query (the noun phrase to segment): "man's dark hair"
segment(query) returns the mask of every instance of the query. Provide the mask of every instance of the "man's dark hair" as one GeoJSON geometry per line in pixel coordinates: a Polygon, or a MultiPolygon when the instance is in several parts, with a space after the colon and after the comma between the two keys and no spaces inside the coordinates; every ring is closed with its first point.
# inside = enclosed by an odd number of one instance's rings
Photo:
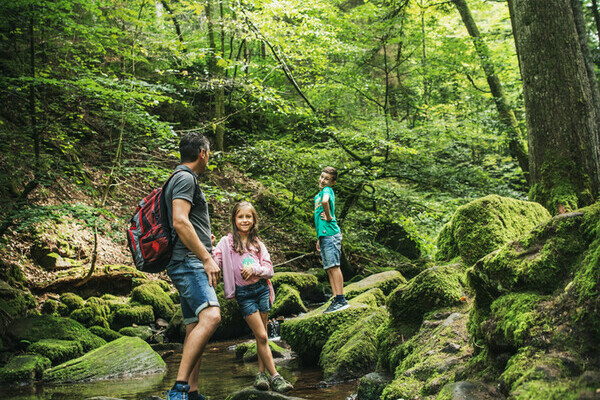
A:
{"type": "Polygon", "coordinates": [[[179,144],[179,148],[181,160],[182,163],[191,162],[196,161],[202,149],[208,151],[210,146],[208,140],[205,136],[198,132],[189,132],[182,137],[179,144]]]}
{"type": "Polygon", "coordinates": [[[332,176],[332,178],[334,182],[338,180],[337,179],[338,174],[337,170],[333,167],[328,166],[323,169],[322,172],[324,172],[332,176]]]}

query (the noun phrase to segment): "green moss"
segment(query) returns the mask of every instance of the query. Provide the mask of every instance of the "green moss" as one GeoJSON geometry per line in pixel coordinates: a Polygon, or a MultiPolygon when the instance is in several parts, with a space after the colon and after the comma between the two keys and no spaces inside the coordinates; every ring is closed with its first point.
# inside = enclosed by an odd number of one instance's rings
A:
{"type": "Polygon", "coordinates": [[[565,400],[596,399],[598,394],[596,387],[582,387],[572,380],[565,379],[563,380],[554,380],[550,381],[542,380],[535,380],[527,382],[519,387],[511,393],[511,399],[518,400],[558,399],[565,400]]]}
{"type": "Polygon", "coordinates": [[[48,339],[43,339],[30,345],[27,350],[30,352],[39,354],[49,359],[55,365],[80,356],[83,354],[83,350],[82,345],[78,341],[72,340],[48,339]]]}
{"type": "Polygon", "coordinates": [[[166,334],[170,341],[175,342],[183,342],[185,337],[186,331],[182,313],[180,305],[177,305],[173,316],[169,322],[166,332],[166,334]]]}
{"type": "Polygon", "coordinates": [[[80,342],[84,351],[88,351],[101,346],[106,343],[103,339],[91,333],[82,325],[78,322],[71,319],[46,315],[26,318],[22,318],[14,320],[8,329],[9,336],[16,342],[26,341],[30,343],[37,342],[43,339],[52,339],[75,340],[80,342]]]}
{"type": "Polygon", "coordinates": [[[269,313],[271,317],[282,316],[290,316],[294,314],[298,314],[308,312],[300,296],[299,291],[295,288],[286,284],[281,284],[278,289],[275,297],[275,301],[269,313]]]}
{"type": "Polygon", "coordinates": [[[124,336],[137,337],[147,342],[153,334],[152,330],[147,326],[138,326],[136,327],[125,327],[119,330],[118,333],[124,336]]]}
{"type": "Polygon", "coordinates": [[[375,334],[378,351],[378,357],[377,370],[384,370],[390,372],[394,372],[404,354],[403,354],[401,345],[417,331],[420,324],[413,324],[397,325],[388,320],[376,329],[375,334]]]}
{"type": "Polygon", "coordinates": [[[84,299],[79,296],[73,293],[65,293],[60,296],[60,301],[68,307],[71,312],[77,309],[83,308],[85,304],[84,299]]]}
{"type": "Polygon", "coordinates": [[[378,360],[376,344],[373,338],[373,334],[381,324],[385,323],[388,319],[387,311],[381,308],[375,310],[371,313],[363,316],[353,324],[333,332],[330,338],[326,342],[320,355],[319,364],[322,368],[325,380],[344,380],[350,378],[356,378],[374,370],[378,360]]]}
{"type": "Polygon", "coordinates": [[[459,255],[470,265],[487,254],[525,233],[538,224],[550,218],[550,214],[538,203],[528,202],[502,197],[495,195],[491,195],[476,200],[458,208],[451,220],[441,231],[437,241],[438,252],[435,259],[444,260],[449,260],[459,255]]]}
{"type": "Polygon", "coordinates": [[[81,323],[86,327],[95,326],[100,326],[106,328],[110,327],[107,320],[108,314],[110,310],[108,306],[91,303],[91,304],[84,306],[83,308],[74,310],[69,317],[81,323]]]}
{"type": "Polygon", "coordinates": [[[131,300],[146,305],[151,305],[153,308],[155,317],[169,320],[172,318],[174,311],[174,304],[170,297],[162,288],[160,284],[154,283],[146,283],[134,288],[131,295],[131,300]]]}
{"type": "Polygon", "coordinates": [[[59,303],[58,304],[57,311],[58,315],[62,316],[63,317],[67,317],[69,316],[71,312],[68,307],[68,306],[61,302],[59,303]]]}
{"type": "Polygon", "coordinates": [[[89,328],[90,332],[100,337],[108,342],[115,340],[121,337],[122,337],[122,335],[116,331],[98,326],[93,326],[89,328]]]}
{"type": "Polygon", "coordinates": [[[58,309],[58,305],[59,303],[55,300],[51,299],[48,299],[42,304],[41,309],[41,313],[44,314],[54,314],[58,309]]]}
{"type": "Polygon", "coordinates": [[[333,313],[323,313],[327,306],[326,304],[310,312],[294,318],[285,321],[281,326],[281,337],[298,355],[304,364],[313,365],[317,363],[322,349],[332,333],[339,329],[343,329],[348,325],[353,323],[358,318],[373,309],[363,304],[353,304],[350,308],[333,313]]]}
{"type": "Polygon", "coordinates": [[[163,290],[164,292],[168,294],[171,292],[171,288],[169,284],[165,281],[161,279],[159,279],[152,282],[155,283],[159,285],[163,290]]]}
{"type": "Polygon", "coordinates": [[[388,386],[386,386],[381,397],[382,400],[414,399],[419,398],[419,394],[421,389],[422,383],[412,377],[408,377],[400,376],[392,381],[388,386]]]}
{"type": "Polygon", "coordinates": [[[149,324],[155,322],[155,317],[152,305],[139,305],[129,307],[119,308],[111,315],[111,326],[114,328],[118,328],[130,326],[134,324],[141,325],[149,324]]]}
{"type": "Polygon", "coordinates": [[[358,399],[363,400],[379,400],[382,394],[384,389],[391,381],[391,377],[376,372],[374,373],[370,373],[360,378],[359,385],[357,391],[358,399]]]}
{"type": "Polygon", "coordinates": [[[85,305],[87,306],[96,305],[103,306],[108,305],[108,301],[102,298],[96,297],[90,297],[86,300],[85,301],[85,305]]]}
{"type": "Polygon", "coordinates": [[[305,273],[291,272],[279,272],[275,273],[271,281],[275,290],[277,290],[281,284],[286,284],[295,288],[301,292],[299,293],[308,292],[317,288],[318,282],[317,277],[313,275],[305,273]]]}
{"type": "Polygon", "coordinates": [[[225,299],[225,297],[222,282],[217,288],[217,297],[220,304],[221,322],[212,337],[213,340],[231,339],[241,337],[251,332],[240,311],[236,299],[225,299]]]}
{"type": "Polygon", "coordinates": [[[14,318],[23,316],[27,314],[29,310],[33,309],[36,305],[35,299],[33,297],[29,292],[17,289],[10,286],[5,281],[0,281],[0,334],[2,334],[10,320],[14,318]]]}
{"type": "Polygon", "coordinates": [[[392,317],[397,323],[401,323],[405,321],[419,321],[425,313],[440,308],[460,304],[460,300],[464,292],[461,283],[461,273],[458,269],[451,266],[439,266],[425,270],[414,278],[406,285],[399,287],[388,296],[387,303],[388,308],[392,317]]]}
{"type": "Polygon", "coordinates": [[[351,299],[351,303],[360,303],[376,308],[385,305],[386,297],[381,289],[376,287],[369,290],[351,299]]]}
{"type": "Polygon", "coordinates": [[[373,288],[379,288],[386,296],[388,295],[399,286],[404,284],[407,282],[400,272],[393,270],[391,270],[368,276],[362,280],[348,285],[344,289],[345,298],[351,299],[373,288]]]}
{"type": "Polygon", "coordinates": [[[15,384],[25,382],[29,383],[42,378],[43,371],[51,365],[50,360],[40,355],[36,354],[37,355],[24,355],[11,358],[5,366],[0,369],[0,382],[4,383],[15,384]]]}
{"type": "Polygon", "coordinates": [[[81,357],[56,366],[44,373],[44,380],[58,383],[88,381],[140,374],[166,371],[166,365],[160,356],[144,341],[136,337],[122,337],[86,354],[81,357]]]}
{"type": "MultiPolygon", "coordinates": [[[[252,362],[256,362],[258,360],[257,351],[257,347],[256,342],[247,342],[236,346],[235,351],[236,359],[242,361],[246,363],[252,362]]],[[[274,358],[281,358],[286,351],[285,349],[279,346],[275,343],[273,341],[269,341],[268,344],[271,350],[272,354],[274,358]]]]}

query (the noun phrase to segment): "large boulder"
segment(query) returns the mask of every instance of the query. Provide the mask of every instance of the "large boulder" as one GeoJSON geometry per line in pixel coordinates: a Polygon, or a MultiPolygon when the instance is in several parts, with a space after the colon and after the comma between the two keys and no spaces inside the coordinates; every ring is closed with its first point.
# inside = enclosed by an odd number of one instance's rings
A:
{"type": "MultiPolygon", "coordinates": [[[[250,342],[242,343],[236,346],[235,351],[236,359],[245,362],[255,362],[258,360],[257,347],[255,340],[254,342],[250,342]]],[[[279,346],[275,343],[273,341],[269,341],[268,344],[271,350],[273,358],[280,358],[284,356],[284,354],[289,353],[289,351],[279,346]]]]}
{"type": "Polygon", "coordinates": [[[111,329],[104,328],[99,326],[93,326],[89,328],[90,332],[102,338],[107,342],[109,342],[117,339],[122,336],[124,336],[119,333],[111,329]]]}
{"type": "Polygon", "coordinates": [[[26,351],[39,354],[49,359],[53,365],[56,365],[74,358],[81,356],[83,353],[83,348],[80,342],[73,340],[49,339],[43,339],[30,345],[26,351]]]}
{"type": "Polygon", "coordinates": [[[153,308],[155,317],[167,320],[171,319],[175,310],[174,304],[170,296],[159,283],[153,283],[146,283],[134,288],[131,294],[131,300],[143,305],[151,305],[153,308]]]}
{"type": "Polygon", "coordinates": [[[111,327],[115,329],[131,326],[134,324],[139,325],[149,324],[155,322],[155,316],[153,307],[150,305],[131,305],[128,307],[118,307],[111,315],[111,327]]]}
{"type": "Polygon", "coordinates": [[[418,259],[421,255],[421,243],[401,225],[393,221],[381,221],[381,227],[375,236],[375,240],[392,250],[410,259],[418,259]]]}
{"type": "Polygon", "coordinates": [[[388,319],[387,311],[383,308],[373,308],[371,312],[362,316],[353,323],[344,328],[333,332],[325,344],[321,353],[319,363],[323,370],[324,378],[328,380],[344,380],[359,377],[367,373],[374,371],[378,360],[376,343],[373,339],[375,330],[388,319]]]}
{"type": "Polygon", "coordinates": [[[351,299],[356,296],[373,288],[380,288],[386,297],[394,290],[401,285],[405,284],[407,282],[400,272],[395,270],[391,270],[371,275],[357,282],[347,285],[344,289],[344,293],[347,299],[351,299]]]}
{"type": "Polygon", "coordinates": [[[291,396],[287,396],[282,394],[271,391],[261,391],[254,388],[245,388],[228,396],[226,400],[286,400],[304,400],[301,398],[291,396]]]}
{"type": "Polygon", "coordinates": [[[397,322],[411,321],[412,322],[419,322],[425,313],[441,308],[460,304],[461,300],[464,296],[464,291],[461,281],[462,272],[458,266],[437,266],[428,269],[422,272],[414,278],[407,284],[399,287],[388,296],[387,305],[392,318],[397,322]]]}
{"type": "Polygon", "coordinates": [[[331,335],[336,331],[353,324],[356,320],[362,316],[372,312],[373,308],[366,304],[358,302],[354,299],[350,301],[350,307],[343,310],[331,313],[322,313],[327,308],[328,303],[310,312],[291,319],[286,320],[281,326],[281,337],[292,349],[299,357],[304,364],[309,365],[313,365],[317,364],[323,347],[331,335]]]}
{"type": "Polygon", "coordinates": [[[438,250],[436,256],[437,260],[449,260],[459,256],[469,265],[506,243],[515,239],[551,217],[548,211],[538,203],[523,201],[494,195],[490,195],[471,202],[458,208],[450,221],[443,227],[438,236],[437,243],[438,250]]]}
{"type": "Polygon", "coordinates": [[[81,357],[64,363],[45,371],[43,380],[58,383],[90,381],[140,374],[161,373],[166,372],[166,364],[158,354],[144,341],[136,337],[122,337],[88,353],[81,357]]]}
{"type": "Polygon", "coordinates": [[[109,307],[106,305],[90,303],[91,304],[87,304],[82,308],[74,310],[70,315],[70,318],[75,320],[79,322],[86,327],[97,326],[108,328],[109,324],[107,319],[110,311],[109,307]]]}
{"type": "Polygon", "coordinates": [[[286,284],[295,288],[299,291],[303,300],[316,302],[321,301],[324,295],[319,285],[318,278],[314,275],[306,273],[294,272],[276,272],[271,280],[271,282],[276,292],[280,285],[286,284]]]}
{"type": "Polygon", "coordinates": [[[68,308],[69,312],[73,312],[75,310],[83,308],[85,306],[85,302],[82,297],[76,294],[72,293],[63,293],[60,297],[60,301],[68,308]]]}
{"type": "Polygon", "coordinates": [[[0,337],[4,334],[6,327],[12,319],[25,316],[28,310],[34,308],[36,304],[35,300],[31,294],[23,290],[11,287],[8,283],[0,280],[0,337]]]}
{"type": "Polygon", "coordinates": [[[0,383],[14,384],[25,383],[29,383],[42,378],[44,370],[50,366],[50,360],[38,354],[33,355],[29,355],[16,356],[10,359],[6,365],[0,369],[0,383]]]}
{"type": "Polygon", "coordinates": [[[46,315],[15,319],[10,325],[7,331],[12,340],[18,343],[24,341],[31,343],[37,342],[43,339],[52,339],[73,340],[80,343],[84,352],[91,350],[106,344],[105,340],[91,333],[82,325],[78,322],[71,319],[46,315]]]}
{"type": "Polygon", "coordinates": [[[301,298],[300,292],[296,288],[286,284],[281,284],[278,289],[275,297],[275,301],[269,313],[270,317],[285,316],[289,316],[307,312],[307,309],[301,298]]]}

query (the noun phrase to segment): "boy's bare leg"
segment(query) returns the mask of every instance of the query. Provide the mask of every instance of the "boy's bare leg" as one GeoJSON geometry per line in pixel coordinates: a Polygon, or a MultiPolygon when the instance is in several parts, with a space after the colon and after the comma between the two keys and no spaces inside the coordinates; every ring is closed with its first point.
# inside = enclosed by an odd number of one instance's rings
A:
{"type": "Polygon", "coordinates": [[[256,339],[257,347],[257,353],[259,361],[259,369],[261,373],[266,369],[271,376],[277,374],[273,360],[273,357],[268,342],[268,335],[265,324],[260,312],[258,311],[244,318],[252,331],[256,339]],[[260,363],[262,359],[262,370],[260,363]]]}
{"type": "Polygon", "coordinates": [[[330,283],[332,290],[334,296],[339,295],[343,295],[343,281],[344,283],[343,276],[340,266],[334,266],[326,270],[327,272],[330,283]]]}
{"type": "Polygon", "coordinates": [[[195,324],[189,324],[186,327],[186,335],[182,356],[176,380],[188,382],[191,390],[197,389],[199,364],[200,364],[200,359],[206,344],[220,323],[220,307],[210,306],[202,310],[198,315],[199,321],[195,324]]]}

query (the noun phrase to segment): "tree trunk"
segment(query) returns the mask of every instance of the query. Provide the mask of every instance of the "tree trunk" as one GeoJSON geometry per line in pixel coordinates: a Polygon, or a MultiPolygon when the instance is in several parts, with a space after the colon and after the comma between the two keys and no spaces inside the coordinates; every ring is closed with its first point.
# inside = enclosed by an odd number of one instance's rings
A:
{"type": "Polygon", "coordinates": [[[600,40],[600,13],[598,9],[597,0],[592,0],[592,4],[591,9],[594,19],[596,27],[596,32],[598,36],[599,42],[600,40]]]}
{"type": "Polygon", "coordinates": [[[523,83],[529,142],[531,188],[530,198],[543,204],[554,214],[590,204],[597,198],[600,181],[600,155],[597,112],[585,63],[578,37],[570,0],[508,0],[514,27],[514,35],[523,83]]]}
{"type": "Polygon", "coordinates": [[[178,39],[181,45],[182,51],[183,53],[187,53],[187,49],[184,43],[180,25],[178,20],[172,10],[169,6],[166,0],[161,0],[161,3],[169,15],[172,20],[178,39]]]}
{"type": "Polygon", "coordinates": [[[480,32],[465,0],[452,0],[460,14],[464,24],[468,32],[471,37],[480,60],[491,92],[493,97],[500,120],[508,129],[509,147],[509,151],[512,157],[517,161],[527,180],[529,183],[529,164],[527,152],[522,141],[522,133],[519,127],[514,113],[508,104],[500,80],[496,74],[494,66],[491,60],[491,55],[488,47],[481,37],[480,32]]]}
{"type": "Polygon", "coordinates": [[[224,89],[221,80],[221,76],[220,69],[217,64],[217,59],[215,38],[214,25],[212,14],[212,0],[207,0],[206,11],[208,33],[209,45],[211,52],[209,68],[214,87],[215,85],[214,94],[213,127],[214,127],[215,141],[215,146],[217,151],[223,151],[224,147],[224,130],[223,126],[224,106],[224,89]]]}

